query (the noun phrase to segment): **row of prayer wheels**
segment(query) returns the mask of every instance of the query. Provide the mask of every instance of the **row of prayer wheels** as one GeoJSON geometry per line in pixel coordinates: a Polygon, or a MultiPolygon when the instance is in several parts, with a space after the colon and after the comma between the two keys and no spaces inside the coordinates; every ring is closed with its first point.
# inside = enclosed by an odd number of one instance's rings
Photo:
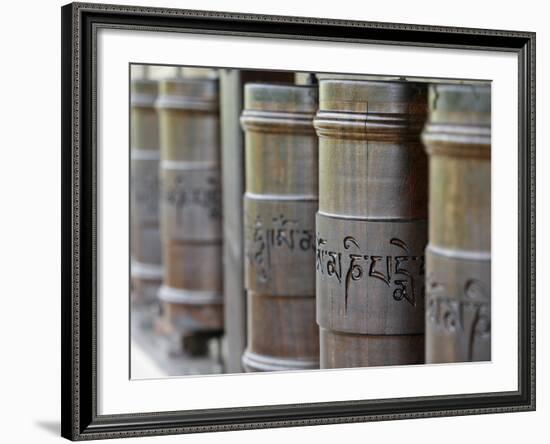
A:
{"type": "MultiPolygon", "coordinates": [[[[244,133],[243,259],[246,296],[246,348],[241,358],[245,371],[295,370],[491,360],[490,312],[491,104],[490,86],[486,84],[340,79],[321,79],[318,84],[246,83],[240,124],[244,133]]],[[[132,205],[132,279],[136,299],[161,300],[165,325],[182,336],[223,334],[224,327],[223,273],[229,273],[222,260],[222,195],[220,161],[223,146],[220,142],[219,87],[218,79],[177,79],[159,81],[132,82],[132,205]]]]}
{"type": "Polygon", "coordinates": [[[131,142],[132,174],[132,283],[135,300],[149,302],[161,300],[162,316],[157,326],[165,335],[180,336],[184,343],[191,343],[190,352],[204,352],[206,339],[223,334],[223,322],[221,204],[218,79],[214,78],[169,78],[161,81],[139,79],[132,82],[132,138],[131,142]],[[147,275],[143,270],[152,270],[147,275]]]}

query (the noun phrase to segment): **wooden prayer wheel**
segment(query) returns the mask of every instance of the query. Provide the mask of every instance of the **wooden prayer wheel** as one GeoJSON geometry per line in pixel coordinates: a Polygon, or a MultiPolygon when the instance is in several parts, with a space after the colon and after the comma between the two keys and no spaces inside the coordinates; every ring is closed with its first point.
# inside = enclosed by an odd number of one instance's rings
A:
{"type": "Polygon", "coordinates": [[[491,360],[491,90],[488,84],[437,84],[429,86],[429,119],[423,133],[423,140],[429,155],[430,177],[429,211],[430,217],[429,244],[426,250],[426,362],[433,363],[491,360]]]}
{"type": "Polygon", "coordinates": [[[163,284],[159,291],[159,297],[163,304],[163,318],[172,331],[184,336],[216,334],[223,329],[221,203],[220,174],[219,112],[218,80],[214,79],[199,78],[162,80],[156,105],[159,112],[161,149],[160,184],[161,231],[164,263],[164,275],[163,284]]]}
{"type": "Polygon", "coordinates": [[[292,82],[294,78],[293,72],[254,70],[245,70],[229,68],[219,70],[220,90],[221,149],[223,204],[223,255],[224,279],[223,283],[224,295],[224,331],[225,349],[224,370],[229,373],[242,373],[242,356],[246,347],[246,291],[244,287],[244,234],[243,211],[243,195],[245,191],[244,156],[244,134],[239,123],[244,104],[244,84],[252,82],[292,82]]]}
{"type": "Polygon", "coordinates": [[[157,294],[162,278],[162,268],[159,224],[158,179],[159,158],[160,160],[159,143],[158,118],[154,105],[158,90],[158,82],[153,80],[135,79],[131,83],[131,147],[130,151],[131,163],[131,204],[130,208],[131,218],[131,266],[132,302],[139,304],[151,304],[157,301],[157,294]]]}
{"type": "Polygon", "coordinates": [[[313,118],[317,109],[317,86],[250,83],[245,86],[245,103],[241,121],[245,134],[246,189],[244,200],[245,261],[245,285],[248,296],[247,319],[247,348],[243,356],[243,365],[246,371],[300,370],[318,368],[319,344],[315,316],[315,215],[318,205],[318,145],[313,126],[313,118]]]}
{"type": "Polygon", "coordinates": [[[427,241],[427,159],[420,140],[420,133],[426,117],[427,105],[426,87],[422,84],[401,81],[321,80],[319,86],[319,110],[314,123],[319,139],[319,209],[316,220],[317,321],[320,328],[320,368],[336,368],[412,364],[424,363],[424,251],[427,241]]]}

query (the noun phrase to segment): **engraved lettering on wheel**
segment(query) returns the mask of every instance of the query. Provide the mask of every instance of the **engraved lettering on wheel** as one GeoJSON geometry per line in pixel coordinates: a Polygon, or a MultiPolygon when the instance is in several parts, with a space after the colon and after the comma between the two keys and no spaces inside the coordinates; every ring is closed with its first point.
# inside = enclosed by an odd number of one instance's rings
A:
{"type": "MultiPolygon", "coordinates": [[[[164,177],[161,180],[162,197],[169,205],[173,206],[178,210],[182,210],[190,206],[198,206],[204,208],[208,211],[208,216],[212,219],[221,219],[221,194],[219,178],[211,175],[205,177],[206,186],[193,183],[188,183],[185,179],[185,173],[178,173],[171,179],[164,177]]],[[[177,218],[181,218],[181,211],[178,211],[177,218]]]]}
{"type": "Polygon", "coordinates": [[[396,237],[391,238],[387,243],[402,250],[408,254],[381,254],[369,251],[362,251],[359,243],[354,236],[345,236],[341,243],[346,254],[328,247],[329,242],[318,233],[316,257],[316,270],[323,277],[323,281],[333,277],[341,284],[343,275],[345,276],[343,293],[344,297],[344,311],[347,310],[350,292],[353,282],[361,281],[365,278],[372,278],[382,282],[389,288],[393,299],[398,302],[404,300],[413,306],[417,306],[417,282],[421,281],[424,274],[424,256],[410,255],[408,246],[406,242],[396,237]]]}
{"type": "MultiPolygon", "coordinates": [[[[256,214],[252,226],[247,223],[246,232],[246,236],[249,241],[249,245],[246,257],[251,264],[256,266],[257,274],[257,278],[262,282],[267,282],[270,278],[272,258],[272,254],[284,252],[289,253],[315,251],[314,234],[313,230],[300,227],[300,222],[295,219],[289,219],[283,214],[268,219],[267,225],[260,214],[256,214]]],[[[251,216],[247,214],[247,220],[251,216]]]]}
{"type": "Polygon", "coordinates": [[[466,354],[469,361],[473,360],[476,339],[489,339],[491,323],[488,293],[483,282],[474,278],[469,278],[464,281],[461,294],[452,295],[445,283],[436,282],[434,275],[430,274],[428,281],[426,320],[434,326],[454,336],[461,332],[465,334],[467,339],[467,347],[466,354]]]}

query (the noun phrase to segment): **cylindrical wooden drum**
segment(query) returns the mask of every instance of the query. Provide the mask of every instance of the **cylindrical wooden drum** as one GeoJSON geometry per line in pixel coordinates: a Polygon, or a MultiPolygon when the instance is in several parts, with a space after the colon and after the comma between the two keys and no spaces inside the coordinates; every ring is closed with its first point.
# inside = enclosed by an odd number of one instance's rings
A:
{"type": "Polygon", "coordinates": [[[424,251],[427,241],[427,159],[420,140],[420,133],[426,117],[427,101],[426,86],[404,81],[320,80],[319,111],[315,119],[315,126],[319,139],[319,209],[316,221],[317,322],[320,328],[320,352],[321,368],[335,368],[423,363],[424,359],[424,251]]]}
{"type": "Polygon", "coordinates": [[[429,97],[430,109],[428,122],[423,133],[423,140],[430,158],[429,235],[429,244],[426,250],[426,362],[433,363],[491,360],[491,90],[489,85],[436,84],[430,86],[429,97]]]}
{"type": "Polygon", "coordinates": [[[225,372],[234,373],[242,372],[242,358],[246,345],[246,291],[244,287],[244,246],[243,195],[245,190],[244,157],[244,134],[239,123],[244,104],[244,84],[252,82],[292,82],[295,75],[291,72],[232,69],[221,69],[219,73],[220,83],[220,118],[222,122],[221,129],[221,150],[223,203],[222,207],[223,215],[224,319],[224,334],[226,354],[224,361],[225,372]]]}
{"type": "Polygon", "coordinates": [[[248,295],[247,320],[248,324],[247,347],[243,356],[243,366],[248,371],[296,370],[318,368],[319,343],[315,317],[315,215],[318,205],[318,143],[313,127],[313,118],[317,109],[317,87],[258,83],[245,85],[245,105],[241,120],[245,134],[246,190],[244,201],[245,259],[245,284],[248,295]]]}
{"type": "Polygon", "coordinates": [[[166,323],[177,333],[187,336],[200,333],[221,331],[223,327],[222,282],[222,258],[220,165],[218,83],[216,79],[195,78],[189,79],[162,80],[157,105],[159,113],[161,149],[160,187],[161,232],[164,263],[164,275],[163,284],[159,291],[159,297],[163,304],[163,313],[166,323]]]}
{"type": "Polygon", "coordinates": [[[132,302],[139,304],[151,304],[157,301],[157,294],[162,278],[162,270],[160,236],[159,229],[158,174],[160,154],[159,145],[158,116],[154,106],[158,90],[158,81],[138,79],[131,82],[131,147],[130,151],[131,163],[131,204],[130,208],[131,238],[131,264],[132,302]]]}

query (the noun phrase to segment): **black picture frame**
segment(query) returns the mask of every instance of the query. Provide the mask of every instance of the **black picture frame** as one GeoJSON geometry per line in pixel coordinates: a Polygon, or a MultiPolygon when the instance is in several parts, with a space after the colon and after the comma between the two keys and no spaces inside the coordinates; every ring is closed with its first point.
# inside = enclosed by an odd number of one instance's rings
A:
{"type": "Polygon", "coordinates": [[[308,18],[94,4],[73,3],[62,7],[62,67],[62,127],[62,331],[62,436],[76,440],[278,427],[522,411],[535,410],[535,33],[526,32],[308,18]],[[97,415],[96,344],[96,159],[94,67],[96,30],[100,27],[151,30],[362,43],[391,44],[515,52],[519,63],[519,134],[518,147],[519,169],[518,197],[519,233],[518,382],[518,391],[476,394],[336,402],[111,415],[97,415]]]}

